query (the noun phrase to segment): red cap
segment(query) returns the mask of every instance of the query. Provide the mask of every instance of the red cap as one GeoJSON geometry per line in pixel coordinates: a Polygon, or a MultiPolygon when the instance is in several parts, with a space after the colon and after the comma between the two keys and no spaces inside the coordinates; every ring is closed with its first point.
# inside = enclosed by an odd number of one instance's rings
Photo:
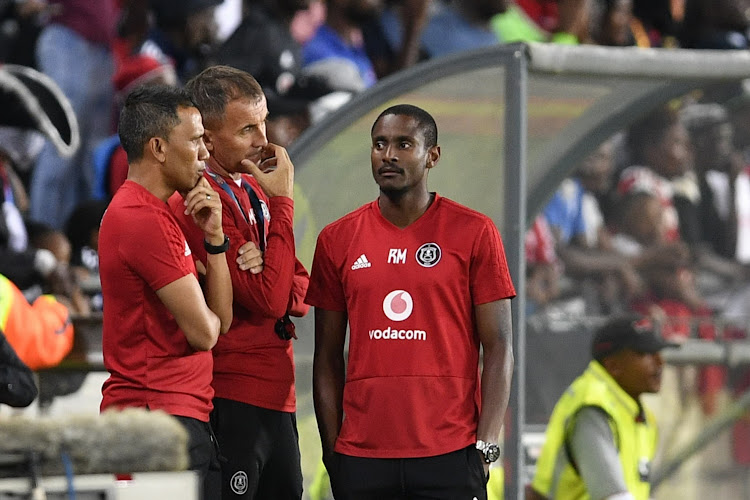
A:
{"type": "Polygon", "coordinates": [[[162,63],[153,57],[143,54],[135,54],[127,57],[121,60],[113,78],[113,83],[117,93],[127,94],[133,88],[140,84],[162,75],[173,70],[170,66],[162,63]]]}

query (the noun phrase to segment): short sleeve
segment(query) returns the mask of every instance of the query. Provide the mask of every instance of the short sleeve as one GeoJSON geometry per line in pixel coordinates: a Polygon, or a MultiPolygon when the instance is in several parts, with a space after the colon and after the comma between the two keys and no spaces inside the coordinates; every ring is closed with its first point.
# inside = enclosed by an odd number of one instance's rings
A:
{"type": "Polygon", "coordinates": [[[129,221],[129,229],[132,233],[129,237],[121,239],[120,251],[123,258],[135,273],[139,275],[153,290],[157,290],[189,274],[195,274],[195,270],[191,255],[191,251],[180,228],[166,208],[164,212],[152,212],[137,220],[129,221]]]}
{"type": "Polygon", "coordinates": [[[595,407],[584,407],[576,414],[575,421],[568,438],[573,460],[586,486],[587,491],[591,498],[608,498],[612,495],[628,491],[625,481],[621,463],[613,434],[609,422],[609,417],[602,409],[595,407]]]}
{"type": "Polygon", "coordinates": [[[341,275],[333,261],[328,244],[330,233],[324,230],[318,237],[310,276],[310,280],[307,293],[304,301],[311,306],[334,311],[346,311],[346,304],[341,275]]]}
{"type": "Polygon", "coordinates": [[[491,220],[486,218],[474,244],[470,268],[470,286],[473,304],[476,305],[514,297],[516,293],[511,279],[503,246],[499,233],[491,220]]]}

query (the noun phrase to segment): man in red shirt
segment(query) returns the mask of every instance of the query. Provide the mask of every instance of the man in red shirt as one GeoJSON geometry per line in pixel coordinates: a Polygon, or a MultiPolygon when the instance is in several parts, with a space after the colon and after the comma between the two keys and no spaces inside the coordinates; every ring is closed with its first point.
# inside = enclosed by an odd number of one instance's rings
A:
{"type": "MultiPolygon", "coordinates": [[[[103,384],[101,409],[131,407],[141,407],[164,411],[177,417],[188,431],[190,466],[205,478],[212,465],[219,468],[208,422],[213,394],[211,383],[213,361],[210,351],[222,333],[227,332],[232,320],[232,287],[225,253],[229,242],[222,229],[222,206],[218,195],[202,175],[208,155],[204,142],[201,115],[184,90],[159,85],[138,88],[128,96],[119,121],[119,135],[129,162],[128,178],[113,198],[102,220],[99,236],[100,271],[103,297],[103,345],[104,363],[111,376],[103,384]],[[200,247],[207,251],[204,293],[199,283],[188,243],[167,204],[168,198],[177,191],[181,195],[183,211],[201,234],[200,247]]],[[[219,498],[210,488],[217,483],[206,480],[204,484],[204,498],[219,498]]]]}
{"type": "MultiPolygon", "coordinates": [[[[303,316],[309,308],[303,302],[309,275],[296,258],[293,228],[293,167],[285,148],[269,143],[266,136],[267,103],[261,87],[249,73],[226,66],[215,66],[205,70],[187,83],[186,87],[202,114],[205,125],[205,142],[210,154],[204,179],[219,193],[223,208],[223,229],[231,241],[229,254],[238,263],[230,266],[234,295],[234,320],[228,335],[221,338],[214,349],[214,407],[211,422],[226,462],[222,463],[222,498],[300,499],[302,494],[302,479],[296,423],[295,373],[292,342],[293,328],[288,315],[303,316]],[[263,251],[261,263],[258,250],[263,251]]],[[[200,239],[200,234],[184,215],[181,201],[175,196],[170,203],[191,245],[200,239]]],[[[206,260],[200,249],[194,255],[200,263],[206,260]]]]}
{"type": "Polygon", "coordinates": [[[510,299],[515,296],[498,230],[488,217],[427,190],[427,175],[440,159],[435,120],[425,111],[412,105],[396,105],[382,112],[373,125],[371,159],[373,176],[380,189],[379,198],[325,227],[318,239],[306,302],[316,308],[313,395],[325,462],[336,500],[373,498],[485,498],[488,465],[499,457],[498,440],[508,400],[513,365],[510,299]],[[350,331],[348,364],[343,356],[347,325],[350,331]],[[483,351],[481,382],[478,368],[480,343],[483,351]]]}

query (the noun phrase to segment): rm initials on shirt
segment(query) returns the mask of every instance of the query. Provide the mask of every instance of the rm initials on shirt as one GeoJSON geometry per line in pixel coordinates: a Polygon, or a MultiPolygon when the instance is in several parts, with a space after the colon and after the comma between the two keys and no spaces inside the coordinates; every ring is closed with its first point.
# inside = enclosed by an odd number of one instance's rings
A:
{"type": "Polygon", "coordinates": [[[365,255],[366,254],[362,254],[355,262],[351,267],[352,270],[354,270],[371,267],[371,263],[370,263],[365,255]]]}
{"type": "Polygon", "coordinates": [[[407,249],[393,249],[393,248],[389,250],[388,261],[386,261],[390,264],[402,264],[406,263],[407,249]]]}

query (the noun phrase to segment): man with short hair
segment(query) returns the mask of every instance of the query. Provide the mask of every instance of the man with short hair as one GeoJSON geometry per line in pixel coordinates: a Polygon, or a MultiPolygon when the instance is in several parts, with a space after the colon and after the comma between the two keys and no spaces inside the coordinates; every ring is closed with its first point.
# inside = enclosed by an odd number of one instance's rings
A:
{"type": "MultiPolygon", "coordinates": [[[[119,135],[129,163],[128,178],[114,196],[102,220],[99,236],[100,271],[103,299],[103,347],[104,363],[111,376],[103,384],[101,409],[135,407],[162,410],[176,417],[188,431],[190,466],[204,479],[211,467],[218,468],[215,446],[208,423],[213,394],[211,383],[213,361],[210,351],[221,334],[228,330],[232,320],[232,288],[226,257],[229,242],[222,229],[222,207],[218,196],[203,176],[208,155],[204,142],[201,116],[188,95],[181,89],[157,85],[136,89],[127,98],[119,120],[119,135]],[[175,192],[179,193],[183,210],[201,236],[198,245],[208,253],[204,283],[205,297],[198,280],[191,254],[197,247],[189,246],[166,202],[175,192]]],[[[217,498],[209,480],[204,483],[204,498],[217,498]]]]}
{"type": "MultiPolygon", "coordinates": [[[[302,478],[296,421],[295,371],[292,338],[296,338],[289,315],[302,316],[309,310],[303,301],[308,281],[307,272],[296,258],[293,228],[293,166],[284,147],[268,143],[266,133],[267,103],[261,87],[249,73],[226,66],[212,66],[188,82],[186,87],[202,114],[205,125],[204,139],[210,154],[204,180],[218,192],[223,206],[223,229],[230,239],[230,254],[235,261],[230,266],[234,295],[234,320],[229,334],[221,338],[214,349],[214,409],[211,419],[225,461],[222,465],[222,498],[299,499],[302,495],[302,478]]],[[[189,241],[198,241],[201,237],[185,216],[180,199],[174,196],[170,203],[189,241]]],[[[199,249],[194,256],[203,263],[205,255],[199,249]]]]}
{"type": "Polygon", "coordinates": [[[677,346],[663,340],[649,319],[636,316],[624,316],[611,319],[596,332],[592,342],[592,360],[586,370],[569,386],[556,405],[547,428],[545,441],[527,497],[533,500],[550,499],[648,500],[650,492],[649,475],[658,440],[654,416],[640,403],[640,394],[659,392],[664,361],[659,353],[663,348],[677,346]]]}
{"type": "Polygon", "coordinates": [[[499,458],[498,440],[508,400],[513,366],[510,301],[515,295],[498,231],[490,218],[428,190],[427,175],[440,159],[435,120],[425,111],[412,105],[397,105],[384,110],[372,125],[371,167],[380,191],[379,198],[330,224],[319,234],[306,301],[315,307],[315,349],[313,375],[313,396],[325,463],[336,499],[487,498],[486,485],[489,464],[499,458]],[[344,359],[347,324],[350,332],[348,364],[344,359]],[[480,384],[480,345],[483,352],[480,384]]]}

